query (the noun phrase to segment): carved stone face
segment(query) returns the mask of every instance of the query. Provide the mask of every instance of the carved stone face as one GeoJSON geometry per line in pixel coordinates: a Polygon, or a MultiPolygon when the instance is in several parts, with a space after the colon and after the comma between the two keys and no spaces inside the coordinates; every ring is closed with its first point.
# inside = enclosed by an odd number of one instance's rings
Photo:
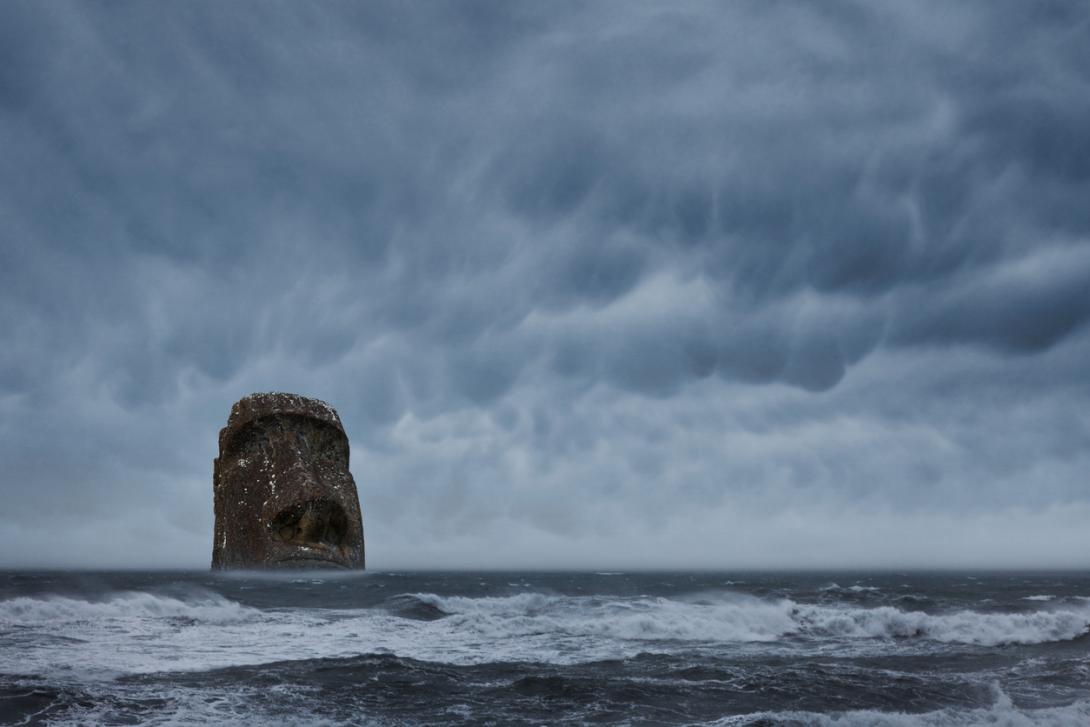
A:
{"type": "Polygon", "coordinates": [[[215,527],[212,568],[337,567],[359,569],[364,568],[364,548],[361,515],[356,487],[349,470],[349,444],[336,412],[324,402],[289,394],[253,394],[236,403],[219,438],[219,456],[214,463],[215,527]]]}

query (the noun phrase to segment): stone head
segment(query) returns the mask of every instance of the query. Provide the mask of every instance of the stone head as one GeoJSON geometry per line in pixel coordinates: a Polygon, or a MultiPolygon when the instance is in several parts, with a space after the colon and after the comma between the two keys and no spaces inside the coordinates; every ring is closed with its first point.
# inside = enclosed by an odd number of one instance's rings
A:
{"type": "Polygon", "coordinates": [[[219,433],[219,453],[213,467],[215,523],[212,568],[336,567],[358,569],[364,568],[364,547],[361,515],[356,487],[349,469],[349,444],[336,410],[322,401],[285,393],[262,393],[249,395],[233,405],[227,424],[219,433]]]}

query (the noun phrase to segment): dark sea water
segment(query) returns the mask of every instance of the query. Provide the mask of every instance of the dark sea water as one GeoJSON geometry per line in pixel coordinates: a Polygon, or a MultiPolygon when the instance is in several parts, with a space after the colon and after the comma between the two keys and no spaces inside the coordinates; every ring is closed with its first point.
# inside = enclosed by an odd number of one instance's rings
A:
{"type": "Polygon", "coordinates": [[[0,573],[0,722],[20,724],[557,724],[876,725],[1090,725],[1090,574],[748,573],[370,573],[352,576],[302,572],[279,576],[196,573],[18,573],[0,573]]]}

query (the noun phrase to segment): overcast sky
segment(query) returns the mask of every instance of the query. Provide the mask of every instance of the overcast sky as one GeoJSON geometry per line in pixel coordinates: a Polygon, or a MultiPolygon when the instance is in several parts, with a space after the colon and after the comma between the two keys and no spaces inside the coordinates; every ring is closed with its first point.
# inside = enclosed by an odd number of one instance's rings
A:
{"type": "Polygon", "coordinates": [[[212,531],[212,460],[232,402],[253,391],[289,391],[325,399],[340,412],[350,439],[371,567],[615,567],[1090,566],[1090,5],[1084,2],[332,2],[78,2],[5,0],[0,17],[0,566],[208,566],[212,531]]]}

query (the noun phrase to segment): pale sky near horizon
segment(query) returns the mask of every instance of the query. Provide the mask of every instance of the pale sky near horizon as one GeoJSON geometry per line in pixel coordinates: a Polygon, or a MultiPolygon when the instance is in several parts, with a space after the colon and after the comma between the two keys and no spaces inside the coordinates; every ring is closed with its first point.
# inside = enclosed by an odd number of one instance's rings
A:
{"type": "Polygon", "coordinates": [[[208,567],[212,532],[211,462],[232,402],[253,391],[289,391],[328,400],[346,423],[364,514],[369,568],[1090,567],[1090,5],[1083,2],[365,2],[7,2],[0,16],[0,567],[208,567]]]}

